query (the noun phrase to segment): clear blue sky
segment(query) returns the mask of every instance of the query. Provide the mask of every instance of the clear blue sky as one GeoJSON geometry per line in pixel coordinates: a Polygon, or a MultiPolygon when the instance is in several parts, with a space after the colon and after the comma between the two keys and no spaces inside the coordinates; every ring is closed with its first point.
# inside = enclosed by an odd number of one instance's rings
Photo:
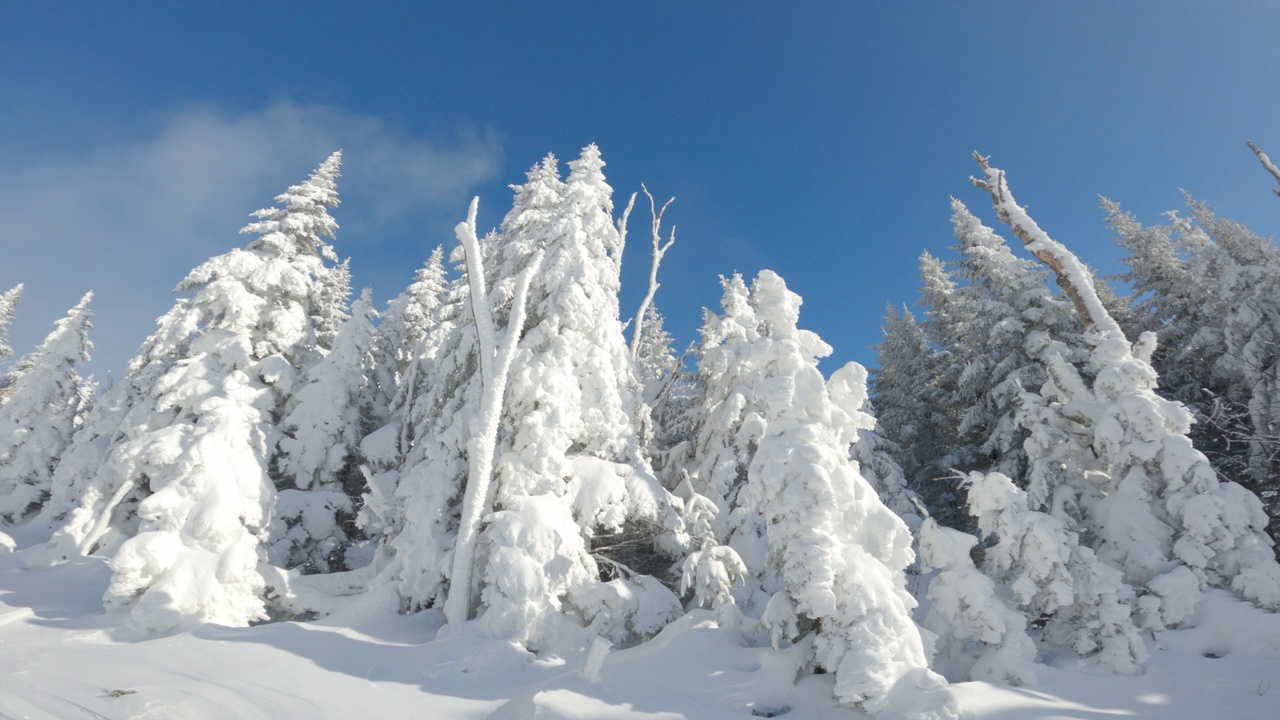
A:
{"type": "MultiPolygon", "coordinates": [[[[949,237],[948,198],[954,194],[989,218],[989,203],[967,183],[973,149],[990,155],[1043,226],[1092,264],[1113,272],[1118,255],[1100,219],[1096,195],[1109,195],[1147,220],[1181,204],[1180,187],[1267,234],[1277,227],[1280,203],[1244,142],[1248,137],[1280,156],[1280,88],[1275,59],[1280,36],[1280,2],[747,2],[335,3],[11,3],[0,26],[0,289],[25,281],[29,292],[12,332],[16,350],[27,352],[85,289],[96,289],[98,376],[120,368],[171,301],[168,291],[193,264],[245,242],[235,232],[254,211],[340,146],[347,150],[338,252],[352,257],[357,285],[370,285],[381,303],[401,290],[435,244],[448,244],[470,194],[481,195],[481,222],[494,226],[510,204],[508,185],[548,151],[569,160],[589,141],[600,144],[619,207],[642,180],[659,196],[678,196],[669,215],[679,238],[663,269],[659,304],[682,341],[692,340],[702,306],[715,306],[718,274],[775,269],[806,299],[801,321],[837,348],[833,360],[872,363],[885,303],[914,301],[920,250],[946,254],[949,237]]],[[[624,314],[638,303],[649,260],[642,217],[626,260],[624,314]]]]}

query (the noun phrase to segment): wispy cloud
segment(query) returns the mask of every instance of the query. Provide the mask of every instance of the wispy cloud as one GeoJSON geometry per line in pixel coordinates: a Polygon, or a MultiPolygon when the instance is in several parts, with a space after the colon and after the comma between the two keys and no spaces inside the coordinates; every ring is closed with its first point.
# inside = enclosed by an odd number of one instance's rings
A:
{"type": "Polygon", "coordinates": [[[301,179],[333,150],[344,148],[338,251],[361,258],[361,250],[424,220],[458,214],[477,185],[496,177],[502,161],[498,140],[482,131],[460,131],[445,139],[420,137],[384,119],[333,107],[277,102],[259,111],[239,115],[201,107],[174,113],[153,138],[96,149],[86,156],[21,166],[0,164],[0,292],[22,281],[28,288],[10,335],[16,352],[30,351],[56,319],[88,289],[95,290],[95,370],[120,369],[172,299],[167,293],[194,264],[246,242],[236,234],[253,210],[270,204],[274,195],[301,179]]]}

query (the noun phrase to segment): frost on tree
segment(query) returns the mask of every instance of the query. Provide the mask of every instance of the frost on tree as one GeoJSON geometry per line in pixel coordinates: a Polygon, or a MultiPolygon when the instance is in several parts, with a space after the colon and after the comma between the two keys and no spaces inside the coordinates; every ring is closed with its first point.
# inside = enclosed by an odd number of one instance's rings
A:
{"type": "Polygon", "coordinates": [[[360,536],[355,524],[356,504],[366,485],[360,468],[363,458],[358,445],[369,430],[373,413],[370,381],[375,317],[370,291],[366,289],[353,305],[350,318],[340,326],[329,354],[305,371],[304,383],[293,395],[292,409],[281,422],[276,469],[280,477],[267,555],[273,564],[286,568],[301,567],[304,572],[328,572],[347,568],[346,549],[360,536]]]}
{"type": "Polygon", "coordinates": [[[950,473],[945,457],[946,448],[955,444],[955,427],[958,421],[951,403],[953,396],[944,386],[945,368],[949,363],[949,354],[931,345],[923,329],[909,310],[890,305],[887,309],[882,341],[875,346],[878,368],[872,371],[869,383],[875,399],[878,434],[886,440],[903,472],[908,488],[919,495],[932,516],[944,524],[959,527],[967,522],[962,503],[952,484],[934,481],[950,473]]]}
{"type": "Polygon", "coordinates": [[[1122,568],[1125,580],[1145,593],[1138,601],[1146,625],[1156,627],[1182,621],[1199,588],[1185,582],[1188,571],[1201,583],[1228,587],[1265,608],[1280,608],[1280,572],[1264,529],[1267,519],[1260,500],[1238,484],[1221,481],[1203,454],[1194,449],[1188,435],[1192,417],[1183,405],[1156,395],[1156,374],[1150,363],[1155,338],[1148,333],[1131,344],[1094,291],[1092,276],[1073,254],[1042,231],[1010,195],[1003,173],[979,157],[984,175],[973,182],[992,196],[999,219],[1007,223],[1031,253],[1051,268],[1084,323],[1095,378],[1088,383],[1064,357],[1058,344],[1044,342],[1040,355],[1052,380],[1045,390],[1055,396],[1059,414],[1071,418],[1091,441],[1089,448],[1095,459],[1086,470],[1088,483],[1097,488],[1098,499],[1076,498],[1085,502],[1098,556],[1122,568]]]}
{"type": "MultiPolygon", "coordinates": [[[[22,296],[24,286],[20,284],[0,295],[0,361],[6,360],[14,355],[12,349],[8,342],[7,329],[14,316],[16,307],[22,296]]],[[[9,389],[20,374],[15,367],[0,377],[0,406],[4,403],[9,393],[9,389]]]]}
{"type": "Polygon", "coordinates": [[[877,421],[867,393],[868,370],[858,363],[850,362],[835,372],[827,383],[833,404],[849,417],[844,422],[857,427],[857,438],[852,447],[852,458],[858,465],[862,475],[878,493],[883,503],[901,517],[913,531],[918,531],[927,513],[915,492],[908,488],[903,471],[890,452],[892,446],[877,433],[877,421]]]}
{"type": "Polygon", "coordinates": [[[905,589],[904,569],[913,559],[910,533],[903,521],[882,503],[849,454],[868,418],[846,411],[865,397],[862,371],[848,367],[827,382],[817,368],[817,360],[831,351],[815,334],[797,328],[800,300],[773,271],[762,271],[748,290],[738,276],[725,282],[724,315],[709,320],[708,337],[717,343],[704,348],[700,373],[705,366],[703,397],[708,422],[701,439],[702,459],[694,478],[700,492],[728,514],[719,539],[738,553],[748,572],[743,609],[759,617],[777,641],[797,639],[802,625],[815,629],[814,662],[835,674],[835,692],[841,701],[873,711],[885,708],[895,683],[917,683],[929,675],[923,641],[909,614],[915,603],[905,589]]]}
{"type": "Polygon", "coordinates": [[[387,509],[386,517],[370,512],[393,559],[385,576],[396,583],[406,609],[444,604],[454,622],[477,613],[489,633],[540,648],[553,642],[561,629],[586,621],[601,633],[626,632],[643,602],[621,602],[621,595],[671,595],[641,580],[600,583],[600,563],[625,576],[648,568],[632,568],[608,546],[620,539],[651,546],[654,529],[678,521],[640,452],[636,413],[642,407],[640,382],[622,333],[617,298],[621,238],[611,216],[611,191],[604,181],[598,152],[592,145],[572,164],[568,181],[561,180],[553,157],[531,169],[499,231],[476,240],[475,262],[468,254],[468,278],[452,289],[432,345],[431,378],[414,402],[413,443],[402,469],[372,482],[370,505],[387,509]],[[505,392],[498,398],[496,418],[485,411],[489,367],[498,367],[498,347],[509,339],[514,342],[505,392]],[[477,465],[492,455],[492,480],[487,492],[473,491],[477,465]],[[522,322],[516,301],[521,277],[529,278],[522,322]],[[482,513],[464,518],[459,511],[469,495],[482,513]],[[473,581],[462,585],[457,569],[460,558],[473,581]],[[458,533],[478,528],[474,541],[458,533]]]}
{"type": "MultiPolygon", "coordinates": [[[[1080,322],[1066,301],[1052,296],[1044,282],[1044,273],[1035,262],[1013,256],[1003,239],[973,216],[961,202],[952,199],[952,222],[961,258],[955,265],[957,277],[965,283],[956,293],[955,301],[967,307],[962,324],[951,329],[953,361],[964,369],[959,378],[958,397],[963,412],[959,426],[960,442],[973,448],[966,454],[974,460],[958,470],[998,471],[1015,478],[1025,475],[1027,462],[1023,446],[1027,433],[1017,420],[1022,389],[1042,386],[1046,374],[1038,361],[1026,353],[1027,338],[1034,332],[1046,332],[1075,350],[1073,359],[1083,359],[1080,322]]],[[[1038,507],[1043,505],[1045,498],[1033,499],[1038,507]]]]}
{"type": "MultiPolygon", "coordinates": [[[[678,522],[640,450],[641,386],[619,322],[617,266],[621,259],[622,239],[612,217],[612,190],[605,181],[598,149],[593,145],[585,148],[561,183],[552,157],[530,171],[529,182],[517,189],[514,206],[502,224],[490,270],[492,307],[501,315],[514,291],[514,280],[539,249],[546,254],[529,290],[527,317],[513,363],[502,425],[509,429],[497,450],[495,501],[499,512],[484,540],[490,552],[484,573],[485,624],[499,633],[536,644],[553,628],[527,612],[528,604],[554,606],[567,597],[571,608],[609,625],[606,588],[597,587],[598,560],[612,567],[631,559],[617,553],[619,541],[643,540],[662,528],[678,522]],[[539,582],[527,583],[529,571],[541,568],[539,582]],[[529,546],[520,537],[545,540],[529,546]]],[[[649,568],[619,569],[623,575],[649,572],[649,568]]]]}
{"type": "MultiPolygon", "coordinates": [[[[88,292],[56,325],[54,329],[28,360],[25,371],[8,389],[8,400],[0,409],[0,523],[19,524],[28,520],[40,509],[50,496],[54,471],[80,423],[93,391],[92,383],[80,377],[76,366],[88,360],[92,345],[87,338],[91,316],[88,306],[93,294],[88,292]]],[[[0,299],[17,298],[12,290],[0,299]]]]}
{"type": "Polygon", "coordinates": [[[1162,394],[1185,403],[1196,419],[1190,434],[1196,448],[1204,452],[1220,476],[1243,484],[1262,498],[1273,521],[1280,516],[1280,491],[1274,478],[1280,473],[1280,364],[1276,346],[1280,338],[1280,311],[1276,301],[1280,253],[1273,241],[1256,235],[1239,223],[1217,218],[1203,203],[1189,202],[1186,218],[1169,212],[1170,223],[1145,227],[1109,200],[1103,203],[1120,245],[1129,251],[1127,280],[1135,286],[1137,328],[1157,332],[1160,340],[1152,360],[1159,373],[1162,394]]]}
{"type": "Polygon", "coordinates": [[[982,534],[999,540],[986,550],[985,572],[1010,587],[1014,600],[1036,627],[1042,628],[1045,637],[1070,646],[1083,656],[1095,655],[1098,663],[1115,672],[1133,673],[1148,659],[1145,647],[1133,620],[1134,593],[1115,568],[1099,562],[1091,549],[1080,545],[1078,535],[1059,520],[1029,507],[1028,496],[1001,473],[972,473],[968,477],[970,510],[975,516],[982,534]]]}
{"type": "Polygon", "coordinates": [[[81,498],[52,543],[55,551],[111,552],[113,576],[104,599],[108,606],[130,606],[132,620],[143,630],[165,632],[205,621],[240,626],[265,617],[264,582],[258,569],[275,493],[270,471],[277,434],[275,422],[300,384],[297,369],[309,366],[323,355],[315,319],[332,316],[334,309],[317,307],[321,283],[332,283],[336,269],[324,263],[335,255],[326,241],[338,227],[327,211],[337,205],[336,186],[340,157],[336,152],[305,181],[276,198],[282,207],[260,211],[244,232],[258,236],[244,248],[213,258],[194,269],[176,288],[193,296],[178,300],[136,357],[87,437],[76,466],[89,471],[88,459],[102,453],[90,476],[63,480],[78,489],[81,498]]]}
{"type": "Polygon", "coordinates": [[[1026,631],[1027,620],[1021,612],[1007,605],[998,593],[995,583],[974,566],[970,552],[978,541],[974,536],[941,526],[928,517],[920,528],[919,539],[922,572],[938,571],[931,580],[926,593],[931,605],[922,625],[938,635],[934,666],[956,682],[966,679],[1026,685],[1036,685],[1034,665],[1038,651],[1026,631]]]}
{"type": "Polygon", "coordinates": [[[0,360],[6,360],[14,354],[8,343],[7,329],[14,316],[16,307],[20,300],[23,292],[24,286],[20,284],[0,295],[0,360]]]}

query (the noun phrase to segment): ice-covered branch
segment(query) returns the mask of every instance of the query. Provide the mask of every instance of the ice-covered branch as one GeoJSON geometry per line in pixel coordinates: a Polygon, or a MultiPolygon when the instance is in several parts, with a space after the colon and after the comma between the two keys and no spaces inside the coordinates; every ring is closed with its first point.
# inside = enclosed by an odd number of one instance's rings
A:
{"type": "MultiPolygon", "coordinates": [[[[539,249],[518,279],[502,347],[481,368],[483,384],[480,412],[467,445],[468,478],[463,500],[460,523],[454,549],[450,586],[444,606],[446,622],[459,623],[468,621],[473,606],[471,584],[475,553],[475,545],[481,520],[488,510],[494,453],[503,400],[512,362],[525,320],[528,291],[533,276],[542,267],[543,251],[539,249]]],[[[472,290],[471,302],[479,330],[480,318],[484,317],[490,336],[490,348],[493,342],[491,314],[486,298],[475,293],[477,285],[483,290],[483,281],[475,278],[481,271],[479,264],[472,266],[469,251],[468,268],[472,290]]],[[[476,203],[473,201],[467,225],[471,232],[464,232],[464,225],[458,225],[459,240],[475,244],[474,225],[476,203]]]]}
{"type": "Polygon", "coordinates": [[[973,156],[984,171],[983,178],[971,178],[971,182],[991,196],[999,220],[1007,224],[1015,235],[1035,257],[1047,265],[1055,274],[1059,285],[1071,300],[1086,329],[1094,328],[1106,334],[1124,338],[1123,332],[1104,307],[1093,285],[1090,272],[1065,246],[1051,238],[1015,201],[1008,188],[1003,171],[989,166],[988,158],[975,152],[973,156]]]}
{"type": "Polygon", "coordinates": [[[455,226],[455,233],[465,253],[472,310],[476,324],[479,344],[481,373],[483,377],[495,355],[495,342],[491,314],[488,307],[483,265],[476,232],[476,221],[479,199],[477,195],[470,203],[467,220],[455,226]]]}
{"type": "MultiPolygon", "coordinates": [[[[1280,169],[1270,159],[1252,140],[1248,140],[1247,143],[1249,147],[1256,155],[1266,171],[1272,175],[1280,183],[1280,169]]],[[[1273,191],[1280,197],[1280,189],[1273,189],[1273,191]]]]}
{"type": "MultiPolygon", "coordinates": [[[[648,198],[651,208],[652,260],[647,293],[641,303],[635,318],[632,341],[630,351],[633,358],[638,357],[643,326],[643,319],[658,289],[657,274],[662,259],[667,251],[675,243],[675,230],[673,226],[669,239],[664,245],[661,241],[661,222],[666,210],[675,199],[670,197],[659,210],[652,195],[642,183],[642,189],[648,198]]],[[[631,208],[630,203],[627,209],[628,214],[631,208]]]]}
{"type": "Polygon", "coordinates": [[[613,254],[615,274],[615,279],[620,278],[623,253],[625,245],[628,228],[629,217],[633,209],[637,195],[638,194],[633,192],[620,218],[617,222],[617,244],[614,250],[613,254]]]}

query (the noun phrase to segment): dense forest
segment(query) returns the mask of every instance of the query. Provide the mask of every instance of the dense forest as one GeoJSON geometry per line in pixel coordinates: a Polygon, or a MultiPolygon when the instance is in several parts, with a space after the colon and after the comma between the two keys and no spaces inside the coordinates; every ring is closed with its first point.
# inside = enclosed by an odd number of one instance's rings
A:
{"type": "MultiPolygon", "coordinates": [[[[34,539],[24,558],[33,571],[91,554],[111,559],[105,608],[125,608],[135,630],[157,636],[212,622],[232,626],[323,617],[357,596],[386,596],[401,614],[432,610],[539,653],[566,643],[636,646],[693,609],[709,608],[750,643],[799,651],[803,670],[831,673],[839,702],[866,710],[955,718],[945,679],[1030,684],[1043,647],[1064,648],[1113,673],[1139,672],[1151,633],[1187,625],[1206,590],[1220,587],[1266,610],[1280,610],[1280,569],[1269,534],[1280,508],[1280,247],[1197,201],[1146,226],[1109,199],[1102,206],[1128,272],[1100,278],[1016,203],[1004,174],[981,156],[968,195],[992,205],[1012,244],[954,199],[954,256],[921,256],[917,309],[890,305],[874,371],[851,362],[825,377],[817,362],[833,350],[801,322],[801,300],[775,272],[723,277],[720,308],[704,311],[699,340],[677,350],[655,301],[663,257],[676,239],[663,231],[663,206],[646,190],[618,211],[594,144],[562,172],[552,155],[532,167],[497,229],[483,234],[478,198],[456,228],[456,243],[433,252],[404,291],[379,309],[366,289],[353,300],[349,264],[334,251],[341,153],[335,153],[243,229],[250,242],[193,268],[118,382],[101,390],[77,371],[92,349],[89,293],[32,353],[14,359],[3,330],[21,306],[22,286],[0,295],[0,360],[10,359],[0,387],[0,522],[12,535],[34,539]],[[649,290],[634,314],[619,307],[621,259],[638,199],[652,248],[649,290]]],[[[1280,181],[1280,171],[1255,147],[1264,168],[1280,181]]]]}

